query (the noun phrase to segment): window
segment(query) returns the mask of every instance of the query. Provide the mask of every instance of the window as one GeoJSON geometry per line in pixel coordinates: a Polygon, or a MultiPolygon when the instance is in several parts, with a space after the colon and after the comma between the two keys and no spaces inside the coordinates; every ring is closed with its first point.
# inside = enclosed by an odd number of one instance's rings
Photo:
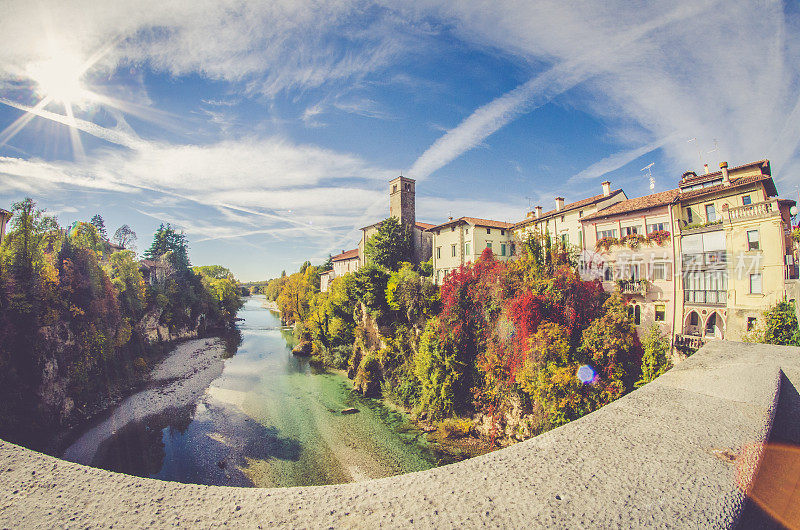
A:
{"type": "Polygon", "coordinates": [[[715,208],[713,204],[708,204],[705,206],[706,220],[709,223],[714,222],[717,220],[716,215],[715,208]]]}
{"type": "Polygon", "coordinates": [[[641,306],[637,304],[633,304],[628,306],[628,317],[632,320],[634,325],[641,325],[641,306]]]}
{"type": "Polygon", "coordinates": [[[567,233],[565,233],[561,235],[561,242],[563,246],[567,246],[569,243],[569,234],[567,233]]]}
{"type": "Polygon", "coordinates": [[[563,214],[560,219],[561,222],[563,223],[565,221],[565,217],[563,214]]]}
{"type": "Polygon", "coordinates": [[[583,210],[579,210],[578,217],[581,218],[583,217],[583,212],[584,214],[583,210]]]}
{"type": "MultiPolygon", "coordinates": [[[[742,197],[742,204],[745,206],[750,205],[752,202],[751,196],[750,195],[746,195],[742,197]]],[[[749,321],[751,319],[748,319],[748,323],[749,321]]]]}
{"type": "Polygon", "coordinates": [[[467,235],[469,234],[469,230],[468,226],[465,230],[465,234],[467,235]]]}
{"type": "Polygon", "coordinates": [[[491,249],[492,247],[492,242],[488,241],[486,243],[486,248],[491,249]]]}
{"type": "Polygon", "coordinates": [[[609,230],[602,230],[598,231],[597,235],[597,239],[599,240],[605,238],[616,238],[617,236],[617,230],[615,229],[611,229],[609,230]]]}
{"type": "Polygon", "coordinates": [[[407,183],[405,185],[405,189],[408,191],[412,190],[411,189],[411,185],[407,183]]]}
{"type": "Polygon", "coordinates": [[[666,319],[666,308],[664,304],[655,304],[655,322],[664,322],[666,319]]]}
{"type": "Polygon", "coordinates": [[[748,230],[747,233],[747,238],[748,250],[759,250],[759,230],[748,230]]]}
{"type": "Polygon", "coordinates": [[[510,255],[512,256],[516,254],[516,250],[515,243],[511,243],[510,246],[510,255]]]}
{"type": "Polygon", "coordinates": [[[487,228],[487,234],[491,234],[491,229],[489,228],[487,228]]]}
{"type": "Polygon", "coordinates": [[[451,256],[454,257],[456,256],[456,244],[452,244],[451,247],[451,256]]]}
{"type": "Polygon", "coordinates": [[[441,247],[437,247],[436,250],[436,257],[437,259],[441,259],[441,247]]]}
{"type": "Polygon", "coordinates": [[[397,184],[393,185],[393,191],[392,189],[393,194],[395,192],[397,192],[397,185],[395,185],[397,184]]]}
{"type": "Polygon", "coordinates": [[[699,325],[699,317],[698,313],[693,311],[690,315],[690,325],[695,326],[699,325]]]}
{"type": "Polygon", "coordinates": [[[500,254],[501,256],[505,256],[506,254],[506,245],[505,243],[501,243],[501,247],[500,254]]]}
{"type": "Polygon", "coordinates": [[[755,317],[748,317],[747,320],[747,328],[746,328],[748,332],[755,330],[757,322],[757,318],[755,317]]]}
{"type": "Polygon", "coordinates": [[[687,224],[692,224],[693,222],[693,213],[691,209],[692,208],[687,208],[686,211],[686,220],[687,224]]]}
{"type": "Polygon", "coordinates": [[[466,256],[470,256],[470,243],[466,243],[465,246],[465,254],[466,256]]]}
{"type": "Polygon", "coordinates": [[[762,277],[760,273],[750,274],[750,294],[762,294],[762,277]]]}
{"type": "Polygon", "coordinates": [[[666,280],[667,276],[667,263],[663,262],[656,262],[652,264],[652,280],[666,280]]]}
{"type": "Polygon", "coordinates": [[[660,223],[655,223],[649,224],[647,225],[647,229],[648,233],[650,233],[658,231],[665,231],[667,226],[667,223],[662,222],[660,223]]]}
{"type": "Polygon", "coordinates": [[[613,279],[613,269],[611,266],[608,266],[604,267],[604,280],[607,281],[612,281],[613,279]]]}
{"type": "Polygon", "coordinates": [[[455,230],[455,226],[451,226],[451,232],[454,232],[455,230]]]}
{"type": "Polygon", "coordinates": [[[502,228],[500,232],[501,235],[505,235],[505,232],[502,228]]]}
{"type": "Polygon", "coordinates": [[[639,227],[635,226],[631,226],[633,227],[626,227],[622,228],[622,232],[623,236],[633,235],[639,233],[639,227]]]}

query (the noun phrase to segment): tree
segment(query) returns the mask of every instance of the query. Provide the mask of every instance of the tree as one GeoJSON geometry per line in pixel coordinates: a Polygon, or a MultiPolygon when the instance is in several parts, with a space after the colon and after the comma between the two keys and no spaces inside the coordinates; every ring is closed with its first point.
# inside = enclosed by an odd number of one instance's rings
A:
{"type": "Polygon", "coordinates": [[[90,222],[96,229],[98,233],[103,240],[107,240],[108,238],[103,218],[100,214],[96,214],[91,218],[90,222]]]}
{"type": "Polygon", "coordinates": [[[69,231],[68,234],[71,244],[78,248],[88,249],[96,253],[97,257],[101,258],[107,245],[95,225],[91,223],[81,222],[76,222],[69,231]]]}
{"type": "Polygon", "coordinates": [[[144,308],[146,288],[139,266],[132,251],[125,251],[113,253],[109,258],[108,268],[107,272],[119,296],[121,306],[124,313],[129,316],[137,319],[141,317],[144,308]]]}
{"type": "Polygon", "coordinates": [[[653,380],[665,372],[671,367],[671,363],[668,358],[669,344],[668,340],[664,337],[659,328],[655,323],[650,329],[643,343],[643,354],[641,368],[642,375],[640,379],[635,383],[635,387],[638,388],[653,380]]]}
{"type": "Polygon", "coordinates": [[[333,269],[332,256],[330,253],[329,255],[325,262],[319,267],[319,271],[321,272],[325,272],[329,271],[333,269]]]}
{"type": "Polygon", "coordinates": [[[786,301],[781,301],[764,312],[765,326],[761,342],[780,345],[785,345],[800,346],[800,329],[796,315],[794,306],[790,303],[786,301]]]}
{"type": "Polygon", "coordinates": [[[171,263],[176,270],[184,272],[188,270],[190,263],[188,255],[188,242],[184,233],[178,233],[169,223],[165,226],[162,222],[154,235],[153,243],[145,252],[145,258],[153,260],[157,260],[165,258],[171,263]]]}
{"type": "Polygon", "coordinates": [[[411,232],[409,228],[404,225],[395,217],[390,217],[382,222],[378,232],[367,241],[365,247],[365,254],[370,262],[390,270],[397,270],[400,262],[408,262],[412,260],[413,250],[411,232]]]}
{"type": "Polygon", "coordinates": [[[113,238],[115,242],[123,248],[128,249],[132,247],[134,243],[137,239],[137,234],[126,224],[124,224],[115,231],[113,238]]]}

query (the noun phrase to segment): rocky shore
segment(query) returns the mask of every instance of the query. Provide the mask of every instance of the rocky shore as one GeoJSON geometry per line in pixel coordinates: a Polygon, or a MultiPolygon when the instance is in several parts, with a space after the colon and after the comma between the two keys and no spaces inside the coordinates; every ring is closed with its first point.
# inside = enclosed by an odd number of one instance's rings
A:
{"type": "Polygon", "coordinates": [[[199,399],[213,380],[221,375],[224,363],[225,349],[223,341],[218,338],[207,338],[187,341],[176,346],[151,372],[148,387],[128,397],[115,407],[111,414],[87,431],[66,449],[63,455],[64,459],[88,465],[92,463],[99,445],[115,434],[117,430],[134,421],[141,421],[151,415],[162,413],[170,409],[184,407],[199,399]]]}

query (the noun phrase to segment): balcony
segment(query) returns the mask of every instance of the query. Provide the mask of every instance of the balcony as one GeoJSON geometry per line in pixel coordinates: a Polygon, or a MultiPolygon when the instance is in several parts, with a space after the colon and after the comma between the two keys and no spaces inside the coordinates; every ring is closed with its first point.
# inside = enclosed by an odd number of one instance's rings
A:
{"type": "Polygon", "coordinates": [[[755,219],[776,216],[780,216],[780,211],[777,198],[771,200],[752,204],[744,206],[734,207],[722,212],[722,218],[729,223],[733,223],[755,219]]]}
{"type": "Polygon", "coordinates": [[[677,349],[685,349],[696,350],[703,346],[707,342],[704,338],[697,336],[675,334],[674,344],[677,349]]]}
{"type": "Polygon", "coordinates": [[[618,290],[622,294],[627,294],[631,295],[635,294],[640,295],[646,295],[648,288],[648,284],[647,280],[641,279],[639,280],[621,280],[617,281],[618,290]]]}
{"type": "Polygon", "coordinates": [[[719,306],[725,306],[727,301],[727,290],[708,290],[686,289],[684,292],[684,302],[692,304],[712,305],[719,306]]]}
{"type": "Polygon", "coordinates": [[[682,254],[682,266],[684,271],[693,271],[719,269],[723,269],[727,268],[728,260],[728,254],[726,250],[701,253],[682,254]]]}

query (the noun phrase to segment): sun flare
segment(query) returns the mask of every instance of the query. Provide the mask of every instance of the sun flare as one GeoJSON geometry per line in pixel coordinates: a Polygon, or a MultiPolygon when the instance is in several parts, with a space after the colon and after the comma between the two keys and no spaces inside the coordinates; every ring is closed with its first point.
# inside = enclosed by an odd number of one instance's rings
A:
{"type": "Polygon", "coordinates": [[[83,63],[77,57],[67,54],[58,54],[44,61],[29,65],[27,73],[37,86],[37,92],[42,98],[47,97],[65,104],[72,104],[79,105],[89,99],[89,93],[82,84],[82,78],[86,69],[83,63]]]}

